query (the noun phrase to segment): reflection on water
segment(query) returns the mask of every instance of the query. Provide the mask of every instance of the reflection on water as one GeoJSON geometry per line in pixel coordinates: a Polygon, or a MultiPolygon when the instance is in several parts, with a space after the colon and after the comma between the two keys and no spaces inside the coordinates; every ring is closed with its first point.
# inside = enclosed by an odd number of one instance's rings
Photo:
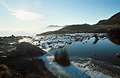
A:
{"type": "Polygon", "coordinates": [[[95,41],[92,43],[95,44],[97,43],[99,39],[96,39],[95,37],[95,41]]]}
{"type": "MultiPolygon", "coordinates": [[[[116,39],[116,37],[109,36],[107,37],[102,37],[104,38],[100,37],[96,38],[97,37],[92,37],[89,39],[85,39],[81,42],[82,41],[75,42],[70,45],[65,45],[67,46],[63,47],[67,49],[70,56],[71,57],[75,57],[73,56],[78,57],[84,57],[91,58],[95,60],[105,61],[115,65],[119,65],[120,67],[120,58],[116,57],[116,54],[119,53],[120,53],[120,45],[119,47],[120,43],[120,39],[116,39]]],[[[50,51],[53,52],[55,51],[50,51]]],[[[57,50],[59,50],[58,48],[57,50]]],[[[71,60],[73,60],[72,58],[71,60]]]]}
{"type": "MultiPolygon", "coordinates": [[[[65,45],[67,46],[63,47],[67,49],[69,56],[70,54],[71,61],[77,62],[81,62],[79,63],[85,62],[86,59],[90,59],[86,61],[90,61],[92,63],[91,65],[93,64],[99,66],[97,67],[101,67],[101,68],[106,70],[97,69],[98,70],[102,71],[104,72],[105,70],[112,71],[108,74],[114,75],[113,76],[116,74],[118,74],[120,77],[120,72],[119,74],[120,68],[120,58],[116,57],[116,54],[119,53],[120,53],[120,38],[119,38],[115,36],[110,36],[110,35],[107,37],[101,37],[95,38],[97,37],[92,37],[89,39],[84,39],[81,43],[80,41],[72,43],[71,45],[65,45]],[[111,73],[111,72],[113,73],[111,74],[111,73]],[[91,59],[93,60],[90,60],[91,59]]],[[[58,50],[60,50],[59,48],[58,50]]],[[[97,68],[93,69],[95,70],[95,69],[97,68]]]]}
{"type": "MultiPolygon", "coordinates": [[[[87,57],[97,60],[104,61],[117,65],[119,65],[120,67],[120,59],[116,57],[116,53],[119,53],[120,51],[120,46],[117,45],[113,43],[108,39],[103,39],[105,38],[99,39],[99,43],[95,38],[91,38],[91,39],[86,42],[88,43],[82,44],[81,42],[77,42],[70,45],[67,45],[66,47],[68,50],[70,56],[72,57],[72,56],[87,57]],[[93,44],[94,42],[94,46],[93,44]]],[[[85,40],[84,40],[83,43],[87,41],[85,40]]]]}
{"type": "Polygon", "coordinates": [[[99,41],[97,40],[99,40],[97,35],[95,34],[94,33],[95,41],[92,43],[95,44],[99,41]]]}
{"type": "Polygon", "coordinates": [[[120,45],[120,35],[114,35],[116,34],[112,35],[114,34],[109,34],[108,39],[112,42],[118,45],[120,45]]]}

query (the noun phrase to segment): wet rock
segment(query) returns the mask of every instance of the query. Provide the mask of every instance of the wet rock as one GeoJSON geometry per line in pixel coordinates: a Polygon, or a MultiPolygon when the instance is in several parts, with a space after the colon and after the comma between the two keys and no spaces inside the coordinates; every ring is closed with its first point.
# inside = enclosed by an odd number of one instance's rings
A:
{"type": "Polygon", "coordinates": [[[53,42],[47,42],[48,46],[49,45],[53,42]]]}
{"type": "Polygon", "coordinates": [[[83,40],[83,38],[79,40],[82,42],[83,40]]]}
{"type": "Polygon", "coordinates": [[[87,43],[87,41],[84,42],[87,43]]]}
{"type": "Polygon", "coordinates": [[[60,45],[55,45],[55,49],[63,48],[65,45],[63,44],[58,44],[60,45]]]}
{"type": "Polygon", "coordinates": [[[96,53],[93,54],[96,55],[96,53]]]}
{"type": "Polygon", "coordinates": [[[89,40],[91,38],[87,37],[86,40],[89,40]]]}
{"type": "Polygon", "coordinates": [[[116,55],[119,59],[120,57],[120,53],[117,53],[116,55]]]}
{"type": "Polygon", "coordinates": [[[67,40],[65,44],[72,44],[72,42],[68,41],[67,40]]]}
{"type": "Polygon", "coordinates": [[[94,34],[95,39],[98,40],[99,40],[97,34],[94,34]]]}
{"type": "Polygon", "coordinates": [[[75,41],[79,41],[80,39],[81,38],[76,38],[75,41]]]}

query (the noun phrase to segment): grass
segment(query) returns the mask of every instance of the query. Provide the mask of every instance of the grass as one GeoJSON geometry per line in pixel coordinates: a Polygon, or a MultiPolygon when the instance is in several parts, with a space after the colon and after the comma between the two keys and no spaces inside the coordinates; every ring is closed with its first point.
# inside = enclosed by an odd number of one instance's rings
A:
{"type": "Polygon", "coordinates": [[[69,66],[70,65],[70,61],[69,56],[67,52],[68,51],[64,49],[63,51],[62,49],[60,53],[59,54],[56,50],[55,54],[54,58],[55,56],[55,62],[56,62],[61,65],[64,66],[69,66]]]}
{"type": "Polygon", "coordinates": [[[0,64],[0,78],[11,78],[11,74],[7,66],[2,64],[0,64]]]}
{"type": "Polygon", "coordinates": [[[61,29],[54,31],[47,32],[40,34],[36,34],[39,35],[43,35],[56,34],[62,34],[74,32],[75,33],[85,32],[98,33],[105,33],[110,29],[114,29],[112,28],[119,29],[120,29],[120,25],[93,25],[89,26],[77,25],[71,25],[66,27],[65,27],[61,29]]]}

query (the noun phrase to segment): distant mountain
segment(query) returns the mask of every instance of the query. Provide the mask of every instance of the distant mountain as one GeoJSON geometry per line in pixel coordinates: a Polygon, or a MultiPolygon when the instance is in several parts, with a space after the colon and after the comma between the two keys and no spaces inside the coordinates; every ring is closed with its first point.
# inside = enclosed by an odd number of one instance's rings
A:
{"type": "Polygon", "coordinates": [[[39,35],[43,35],[54,34],[58,34],[71,33],[71,32],[74,33],[86,32],[97,33],[105,33],[112,29],[112,30],[116,29],[120,29],[120,12],[114,15],[108,19],[106,20],[102,20],[98,22],[98,23],[93,25],[85,24],[71,25],[64,26],[63,28],[56,31],[52,31],[43,33],[41,34],[36,34],[39,35]]]}
{"type": "Polygon", "coordinates": [[[90,24],[84,23],[86,24],[81,24],[84,26],[90,26],[90,24]]]}
{"type": "Polygon", "coordinates": [[[96,24],[99,25],[120,25],[120,12],[114,15],[110,18],[106,20],[101,20],[96,24]]]}
{"type": "Polygon", "coordinates": [[[63,26],[54,25],[50,25],[47,27],[61,27],[63,26]]]}

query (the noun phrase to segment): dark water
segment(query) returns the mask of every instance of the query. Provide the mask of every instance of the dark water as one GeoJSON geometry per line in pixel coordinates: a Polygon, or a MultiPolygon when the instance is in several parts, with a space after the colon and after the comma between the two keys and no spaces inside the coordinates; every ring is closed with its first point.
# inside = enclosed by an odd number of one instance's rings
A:
{"type": "MultiPolygon", "coordinates": [[[[92,64],[90,65],[89,65],[90,67],[93,63],[95,65],[93,66],[95,67],[91,67],[95,70],[99,71],[99,70],[106,74],[106,73],[114,77],[120,77],[120,58],[119,58],[115,55],[118,53],[120,53],[120,39],[119,39],[108,37],[100,38],[99,36],[99,40],[97,40],[93,37],[89,39],[90,40],[84,39],[81,43],[80,41],[72,43],[73,44],[67,45],[62,49],[65,49],[67,50],[70,57],[70,60],[80,64],[83,63],[90,61],[92,62],[92,64]],[[97,69],[96,67],[97,65],[97,69]],[[115,75],[117,74],[117,76],[115,75]],[[101,68],[98,68],[99,67],[101,68]]],[[[60,51],[61,49],[57,49],[57,51],[60,51]]],[[[54,50],[55,51],[50,51],[54,53],[56,51],[54,50]]]]}
{"type": "MultiPolygon", "coordinates": [[[[111,64],[120,66],[120,58],[116,57],[116,54],[119,53],[120,53],[120,45],[119,45],[113,42],[118,42],[116,41],[113,40],[113,41],[106,37],[102,38],[98,38],[100,39],[96,41],[94,37],[92,38],[91,38],[88,40],[84,40],[81,42],[75,42],[70,45],[66,45],[63,49],[66,49],[67,50],[69,55],[70,55],[71,59],[71,60],[75,61],[73,60],[78,61],[79,59],[77,58],[90,58],[94,60],[103,61],[104,61],[111,64]]],[[[56,49],[59,51],[62,49],[56,49]]],[[[54,53],[56,51],[50,51],[54,53]]]]}
{"type": "MultiPolygon", "coordinates": [[[[91,40],[85,40],[82,42],[76,42],[70,45],[68,45],[65,47],[67,50],[71,58],[72,57],[82,57],[91,58],[95,60],[104,61],[108,62],[115,65],[119,65],[120,67],[120,58],[116,57],[116,53],[120,53],[120,46],[112,42],[107,38],[108,39],[99,39],[95,45],[94,43],[95,39],[93,38],[89,39],[91,40]]],[[[72,58],[74,59],[70,59],[73,60],[78,60],[76,59],[72,58]]]]}

